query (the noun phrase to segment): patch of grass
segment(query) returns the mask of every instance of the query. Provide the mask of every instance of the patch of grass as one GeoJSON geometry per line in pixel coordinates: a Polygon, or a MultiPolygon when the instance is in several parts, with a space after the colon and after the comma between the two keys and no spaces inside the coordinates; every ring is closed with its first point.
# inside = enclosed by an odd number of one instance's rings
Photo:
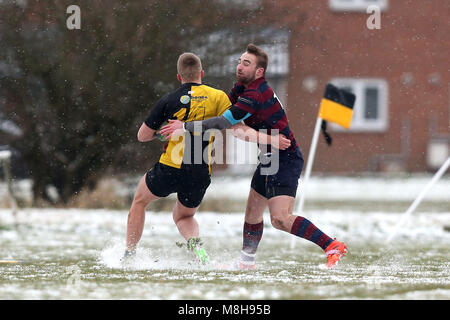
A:
{"type": "Polygon", "coordinates": [[[13,229],[9,226],[3,225],[0,224],[0,231],[8,231],[13,229]]]}
{"type": "Polygon", "coordinates": [[[106,181],[101,181],[95,189],[91,191],[87,189],[83,189],[80,193],[75,196],[68,202],[67,207],[78,208],[85,208],[96,209],[103,208],[116,210],[120,210],[129,207],[130,200],[125,197],[119,197],[116,192],[115,185],[106,181]]]}

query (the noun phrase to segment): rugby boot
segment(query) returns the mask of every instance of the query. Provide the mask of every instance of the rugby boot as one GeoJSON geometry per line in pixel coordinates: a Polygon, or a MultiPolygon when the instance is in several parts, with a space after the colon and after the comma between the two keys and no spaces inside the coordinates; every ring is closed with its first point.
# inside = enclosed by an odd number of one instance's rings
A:
{"type": "Polygon", "coordinates": [[[187,242],[187,248],[194,253],[197,260],[204,265],[207,265],[209,262],[209,258],[205,250],[202,246],[203,243],[201,242],[200,238],[190,238],[187,242]]]}
{"type": "Polygon", "coordinates": [[[235,264],[235,269],[242,270],[254,270],[256,268],[255,263],[250,263],[243,261],[236,261],[235,264]]]}
{"type": "Polygon", "coordinates": [[[243,270],[251,270],[255,269],[255,259],[256,253],[249,253],[242,250],[241,253],[239,261],[237,261],[237,265],[238,269],[243,270]]]}
{"type": "Polygon", "coordinates": [[[344,243],[337,241],[335,237],[334,240],[325,250],[326,256],[327,256],[327,260],[326,267],[329,269],[334,268],[338,263],[342,257],[346,255],[347,251],[347,247],[344,243]]]}
{"type": "Polygon", "coordinates": [[[124,265],[130,264],[135,257],[136,255],[136,251],[134,250],[125,250],[125,252],[123,256],[120,260],[121,264],[124,265]]]}

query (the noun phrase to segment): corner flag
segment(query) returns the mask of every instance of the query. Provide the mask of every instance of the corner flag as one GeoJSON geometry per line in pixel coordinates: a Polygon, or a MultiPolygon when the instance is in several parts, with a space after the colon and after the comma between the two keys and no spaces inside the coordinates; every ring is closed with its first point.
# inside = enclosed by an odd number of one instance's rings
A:
{"type": "Polygon", "coordinates": [[[349,130],[353,114],[353,108],[356,97],[353,93],[340,89],[331,84],[327,84],[323,98],[321,102],[318,116],[324,120],[321,125],[321,128],[326,140],[327,144],[330,145],[332,140],[326,130],[326,121],[330,121],[338,124],[349,130]]]}
{"type": "Polygon", "coordinates": [[[319,111],[319,117],[324,120],[334,122],[342,126],[349,130],[353,114],[353,108],[356,97],[353,93],[338,88],[331,84],[327,84],[324,95],[323,99],[322,99],[319,111]]]}
{"type": "Polygon", "coordinates": [[[340,89],[330,83],[326,85],[324,96],[322,98],[310,148],[306,165],[306,170],[304,176],[303,191],[301,195],[299,206],[297,211],[302,211],[306,192],[306,188],[312,168],[320,130],[322,130],[328,145],[331,145],[332,140],[326,129],[326,121],[334,122],[342,126],[347,129],[349,129],[353,115],[353,109],[356,97],[353,93],[340,89]]]}

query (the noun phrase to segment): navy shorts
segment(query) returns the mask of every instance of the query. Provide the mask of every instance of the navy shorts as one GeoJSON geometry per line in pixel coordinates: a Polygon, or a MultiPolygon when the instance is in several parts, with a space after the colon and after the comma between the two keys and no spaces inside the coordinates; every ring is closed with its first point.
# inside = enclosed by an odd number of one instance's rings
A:
{"type": "Polygon", "coordinates": [[[153,194],[159,197],[166,197],[173,193],[177,193],[177,197],[181,204],[190,208],[194,208],[199,206],[203,198],[205,193],[211,182],[209,172],[208,166],[202,165],[184,165],[179,169],[157,162],[153,168],[146,173],[146,185],[153,194]]]}
{"type": "Polygon", "coordinates": [[[279,152],[279,162],[278,169],[275,173],[267,175],[261,172],[261,169],[269,167],[271,163],[264,164],[260,163],[257,168],[253,176],[251,183],[251,187],[258,193],[268,199],[276,196],[285,195],[295,197],[297,191],[299,179],[303,168],[304,162],[300,149],[296,148],[295,150],[287,152],[279,152]]]}

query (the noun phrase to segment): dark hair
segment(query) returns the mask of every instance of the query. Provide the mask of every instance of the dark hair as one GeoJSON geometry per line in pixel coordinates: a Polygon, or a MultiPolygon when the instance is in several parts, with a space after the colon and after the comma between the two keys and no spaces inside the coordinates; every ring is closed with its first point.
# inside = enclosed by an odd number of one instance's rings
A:
{"type": "Polygon", "coordinates": [[[266,71],[268,64],[268,57],[267,55],[262,49],[251,43],[247,45],[247,52],[256,56],[257,58],[257,67],[259,68],[263,68],[264,70],[264,75],[266,71]]]}
{"type": "Polygon", "coordinates": [[[192,53],[187,52],[180,55],[177,62],[177,71],[184,80],[188,81],[192,81],[197,80],[199,74],[202,69],[201,61],[199,57],[192,53]]]}

